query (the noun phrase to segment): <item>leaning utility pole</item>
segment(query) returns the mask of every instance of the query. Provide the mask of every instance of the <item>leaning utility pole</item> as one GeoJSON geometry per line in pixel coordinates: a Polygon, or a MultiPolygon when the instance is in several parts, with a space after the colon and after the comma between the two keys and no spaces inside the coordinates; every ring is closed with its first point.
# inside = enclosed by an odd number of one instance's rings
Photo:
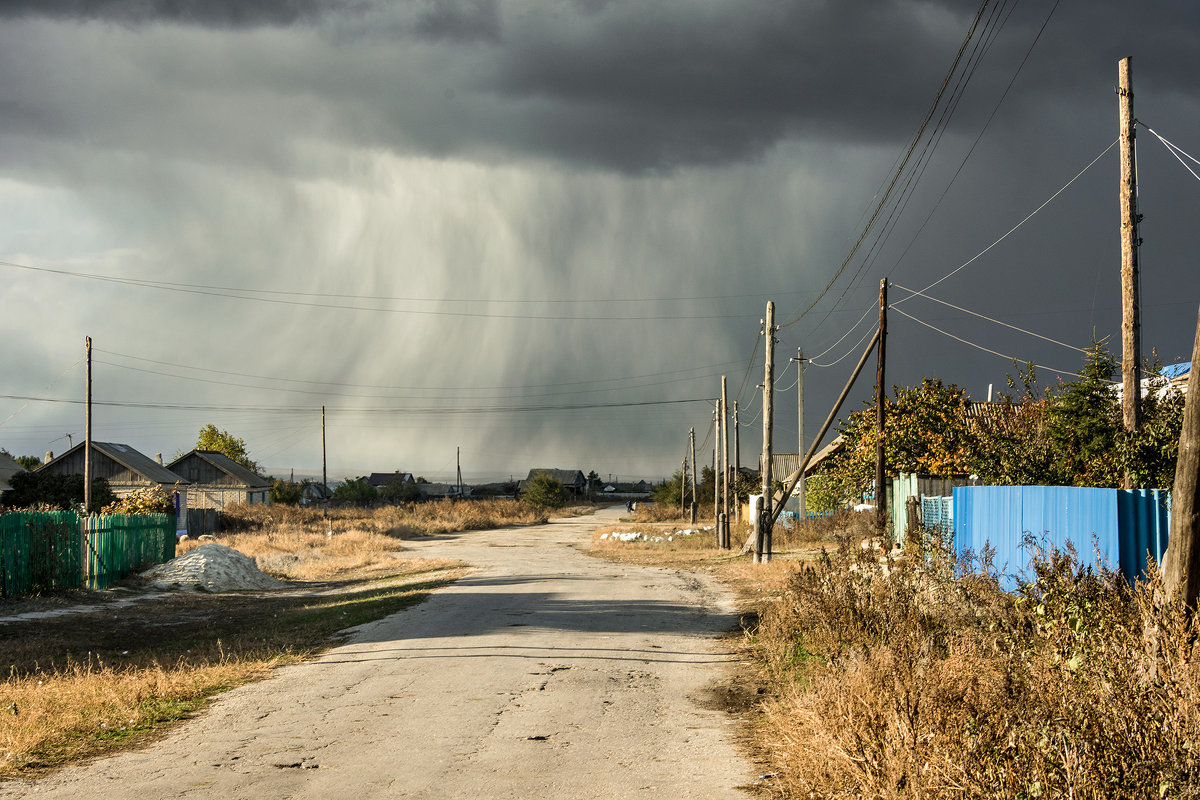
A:
{"type": "Polygon", "coordinates": [[[772,465],[774,352],[775,346],[774,301],[768,301],[766,305],[766,314],[764,322],[765,348],[765,358],[763,392],[763,444],[761,478],[762,482],[762,500],[760,506],[758,520],[758,533],[755,560],[760,563],[770,562],[772,546],[772,465]]]}
{"type": "Polygon", "coordinates": [[[92,413],[92,341],[89,335],[85,337],[86,375],[85,426],[84,472],[84,510],[86,514],[91,514],[91,495],[92,471],[91,467],[92,431],[91,427],[92,413]]]}
{"type": "Polygon", "coordinates": [[[881,536],[886,528],[887,518],[887,504],[885,487],[884,463],[885,393],[885,357],[887,294],[887,278],[880,280],[876,395],[877,401],[877,434],[875,476],[876,533],[881,536]]]}
{"type": "Polygon", "coordinates": [[[457,475],[458,497],[461,499],[463,495],[463,484],[461,466],[461,448],[459,445],[456,449],[456,463],[457,475]]]}
{"type": "Polygon", "coordinates": [[[691,493],[690,516],[690,524],[695,525],[697,521],[697,490],[696,467],[695,444],[695,431],[693,426],[689,431],[689,445],[692,470],[691,475],[691,493]]]}
{"type": "Polygon", "coordinates": [[[1200,315],[1199,313],[1192,357],[1192,368],[1189,374],[1171,502],[1168,552],[1163,562],[1163,583],[1168,593],[1179,596],[1187,607],[1195,613],[1200,592],[1200,368],[1200,315]]]}
{"type": "MultiPolygon", "coordinates": [[[[1140,381],[1141,373],[1139,275],[1138,251],[1141,241],[1138,234],[1140,218],[1137,208],[1137,187],[1135,145],[1135,124],[1130,57],[1119,61],[1119,88],[1120,175],[1122,319],[1122,407],[1125,430],[1129,433],[1135,433],[1140,425],[1140,381]]],[[[1126,472],[1125,489],[1135,488],[1132,475],[1126,472]]]]}
{"type": "Polygon", "coordinates": [[[721,375],[721,386],[720,409],[722,421],[722,504],[723,514],[720,528],[721,532],[722,547],[726,549],[730,548],[729,521],[729,507],[730,495],[729,486],[730,478],[729,455],[728,415],[727,400],[727,376],[721,375]]]}

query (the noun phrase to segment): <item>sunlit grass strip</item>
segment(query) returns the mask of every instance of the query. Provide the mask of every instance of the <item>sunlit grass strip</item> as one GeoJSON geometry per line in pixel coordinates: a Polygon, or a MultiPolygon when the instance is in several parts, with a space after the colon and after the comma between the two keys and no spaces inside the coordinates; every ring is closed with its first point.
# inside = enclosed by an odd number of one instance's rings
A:
{"type": "Polygon", "coordinates": [[[419,581],[400,584],[381,580],[352,592],[289,602],[263,598],[263,612],[272,614],[269,626],[258,621],[215,625],[211,637],[198,640],[188,633],[174,640],[166,639],[151,651],[130,654],[128,661],[116,667],[92,656],[57,666],[12,672],[0,685],[0,778],[10,778],[100,754],[136,741],[200,709],[216,694],[263,677],[277,666],[303,661],[328,649],[340,631],[393,614],[426,598],[429,592],[456,580],[464,571],[442,569],[419,581]]]}

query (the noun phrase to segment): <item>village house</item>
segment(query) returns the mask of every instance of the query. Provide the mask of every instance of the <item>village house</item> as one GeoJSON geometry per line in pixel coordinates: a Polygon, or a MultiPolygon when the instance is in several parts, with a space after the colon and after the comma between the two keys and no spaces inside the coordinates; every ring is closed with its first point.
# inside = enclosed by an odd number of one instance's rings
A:
{"type": "MultiPolygon", "coordinates": [[[[137,490],[158,487],[174,498],[177,513],[180,519],[186,519],[188,480],[182,476],[126,444],[92,441],[91,446],[91,474],[93,479],[104,478],[112,492],[119,498],[125,497],[137,490]]],[[[84,443],[80,443],[37,469],[39,473],[64,476],[84,474],[84,443]]]]}
{"type": "Polygon", "coordinates": [[[185,454],[168,465],[168,469],[182,476],[190,482],[187,487],[188,507],[194,509],[223,509],[232,503],[257,504],[270,502],[270,481],[252,471],[220,452],[197,449],[185,454]]]}

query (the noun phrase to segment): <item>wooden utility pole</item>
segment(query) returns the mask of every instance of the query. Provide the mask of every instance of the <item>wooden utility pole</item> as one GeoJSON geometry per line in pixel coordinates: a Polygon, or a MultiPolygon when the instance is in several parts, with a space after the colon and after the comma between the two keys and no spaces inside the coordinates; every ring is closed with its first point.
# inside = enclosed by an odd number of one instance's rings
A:
{"type": "Polygon", "coordinates": [[[691,451],[691,524],[696,524],[696,428],[688,428],[688,446],[691,451]]]}
{"type": "MultiPolygon", "coordinates": [[[[1131,58],[1124,58],[1119,63],[1120,186],[1119,190],[1121,217],[1122,350],[1122,408],[1124,425],[1127,432],[1135,433],[1140,425],[1140,384],[1141,372],[1139,274],[1138,251],[1141,242],[1138,230],[1140,218],[1137,208],[1137,187],[1135,145],[1135,123],[1132,85],[1131,58]]],[[[1135,488],[1132,474],[1125,475],[1125,489],[1135,488]]]]}
{"type": "Polygon", "coordinates": [[[755,559],[760,563],[770,562],[772,546],[772,465],[774,353],[775,346],[774,301],[768,301],[766,305],[766,315],[764,320],[765,350],[764,382],[763,387],[763,444],[761,477],[762,481],[762,500],[759,511],[758,536],[755,559]]]}
{"type": "Polygon", "coordinates": [[[682,517],[685,512],[686,492],[687,470],[688,464],[686,454],[682,461],[680,490],[681,492],[681,507],[680,512],[682,517]]]}
{"type": "MultiPolygon", "coordinates": [[[[740,476],[740,434],[739,411],[738,400],[733,400],[733,448],[734,452],[732,470],[734,484],[735,490],[740,476]]],[[[735,517],[739,525],[742,521],[741,514],[741,502],[735,498],[735,517]]]]}
{"type": "Polygon", "coordinates": [[[885,378],[886,322],[887,300],[887,278],[880,280],[876,394],[877,400],[877,435],[875,477],[876,523],[877,534],[882,535],[886,527],[887,519],[887,504],[885,487],[884,460],[885,398],[886,393],[885,378]]]}
{"type": "Polygon", "coordinates": [[[714,524],[717,530],[718,546],[722,545],[720,539],[719,517],[720,479],[719,465],[720,443],[720,433],[719,400],[714,403],[714,454],[713,458],[714,494],[714,524]]]}
{"type": "Polygon", "coordinates": [[[461,499],[463,495],[463,484],[461,466],[461,448],[459,445],[456,449],[456,463],[457,475],[458,497],[461,499]]]}
{"type": "MultiPolygon", "coordinates": [[[[804,401],[803,354],[802,349],[798,348],[796,357],[798,373],[797,382],[798,424],[798,458],[802,458],[805,450],[804,401]]],[[[806,519],[805,475],[802,469],[797,486],[797,493],[799,512],[798,520],[802,521],[806,519]]]]}
{"type": "Polygon", "coordinates": [[[695,525],[697,521],[697,486],[696,467],[695,444],[695,431],[693,426],[689,431],[689,445],[692,470],[691,475],[691,493],[690,516],[690,524],[695,525]]]}
{"type": "Polygon", "coordinates": [[[727,376],[721,375],[721,389],[720,410],[722,421],[722,478],[722,507],[723,511],[722,524],[722,546],[727,550],[730,546],[729,524],[730,478],[727,391],[727,376]]]}
{"type": "Polygon", "coordinates": [[[1171,502],[1169,546],[1163,569],[1164,586],[1169,593],[1179,595],[1187,607],[1195,611],[1200,593],[1200,485],[1200,314],[1199,312],[1189,375],[1171,502]]]}
{"type": "Polygon", "coordinates": [[[85,445],[84,452],[84,510],[86,514],[91,514],[92,474],[91,454],[92,446],[92,343],[90,336],[85,336],[86,378],[86,390],[84,430],[85,445]]]}
{"type": "Polygon", "coordinates": [[[327,510],[329,494],[327,475],[326,446],[326,419],[325,406],[321,406],[321,429],[322,451],[322,471],[324,494],[324,505],[327,510]]]}

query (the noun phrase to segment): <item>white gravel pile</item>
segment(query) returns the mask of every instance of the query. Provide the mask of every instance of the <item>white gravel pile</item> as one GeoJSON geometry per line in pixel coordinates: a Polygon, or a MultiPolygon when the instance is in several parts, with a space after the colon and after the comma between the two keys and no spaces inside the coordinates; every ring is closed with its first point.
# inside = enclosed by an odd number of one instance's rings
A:
{"type": "Polygon", "coordinates": [[[164,590],[202,591],[215,593],[244,590],[260,590],[280,588],[282,583],[258,569],[253,559],[227,546],[214,543],[207,543],[192,550],[184,555],[146,571],[143,576],[150,579],[152,587],[164,590]]]}

